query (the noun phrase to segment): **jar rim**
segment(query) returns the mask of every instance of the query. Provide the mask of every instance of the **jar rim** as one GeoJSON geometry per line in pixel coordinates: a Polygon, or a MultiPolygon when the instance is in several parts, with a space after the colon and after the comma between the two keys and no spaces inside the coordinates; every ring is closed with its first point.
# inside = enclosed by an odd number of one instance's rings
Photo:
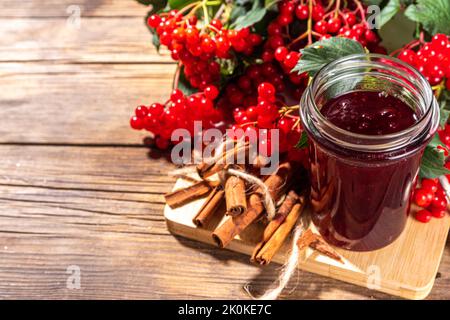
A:
{"type": "MultiPolygon", "coordinates": [[[[325,126],[335,133],[347,136],[358,140],[367,141],[369,145],[375,145],[377,141],[389,141],[396,140],[409,135],[421,128],[425,127],[430,120],[434,121],[429,134],[433,134],[437,129],[439,121],[439,112],[436,111],[437,106],[431,86],[422,74],[412,66],[394,57],[380,54],[370,54],[355,54],[346,56],[333,61],[325,65],[318,71],[305,91],[304,98],[312,107],[316,120],[321,122],[325,126]],[[313,91],[317,87],[319,79],[331,69],[342,63],[357,59],[364,59],[369,62],[375,59],[382,59],[393,62],[403,68],[402,72],[408,72],[407,77],[414,77],[416,82],[420,82],[422,97],[426,104],[426,109],[414,125],[400,131],[388,134],[378,135],[371,135],[355,133],[339,127],[334,124],[330,121],[321,113],[319,108],[316,103],[313,91]]],[[[358,144],[349,147],[355,149],[361,149],[365,144],[358,144]]],[[[301,117],[303,120],[305,107],[303,102],[303,106],[300,107],[301,117]]],[[[401,70],[399,67],[395,69],[401,70]]]]}

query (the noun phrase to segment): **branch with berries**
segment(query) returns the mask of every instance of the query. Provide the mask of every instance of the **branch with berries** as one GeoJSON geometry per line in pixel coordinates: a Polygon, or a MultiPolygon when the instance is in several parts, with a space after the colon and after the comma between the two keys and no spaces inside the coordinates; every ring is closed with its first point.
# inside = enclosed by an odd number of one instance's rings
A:
{"type": "Polygon", "coordinates": [[[374,52],[387,52],[379,45],[380,39],[374,31],[368,29],[363,4],[358,1],[270,1],[184,1],[169,1],[161,5],[161,1],[145,1],[146,4],[153,4],[154,8],[147,18],[147,24],[152,33],[155,45],[162,45],[168,49],[173,60],[179,64],[174,81],[174,89],[168,101],[147,106],[139,106],[131,120],[131,127],[137,130],[144,129],[154,134],[157,148],[166,149],[175,143],[170,140],[170,133],[176,128],[185,128],[191,131],[195,120],[203,122],[203,128],[224,127],[247,130],[263,130],[279,128],[281,133],[280,151],[289,153],[289,158],[305,161],[306,151],[294,148],[302,134],[298,113],[292,112],[308,83],[309,77],[307,72],[297,73],[292,71],[301,58],[300,49],[313,45],[316,41],[328,39],[335,36],[348,38],[359,42],[374,52]]]}

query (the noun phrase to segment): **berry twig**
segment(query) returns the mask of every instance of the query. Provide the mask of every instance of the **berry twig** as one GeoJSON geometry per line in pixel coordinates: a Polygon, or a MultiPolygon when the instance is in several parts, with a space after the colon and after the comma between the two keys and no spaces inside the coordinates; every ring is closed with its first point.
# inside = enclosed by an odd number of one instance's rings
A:
{"type": "MultiPolygon", "coordinates": [[[[189,21],[189,17],[190,18],[195,15],[195,14],[202,6],[202,2],[198,1],[199,2],[195,2],[191,4],[194,5],[189,12],[184,18],[183,20],[189,21]]],[[[183,11],[186,7],[182,9],[183,11]]]]}
{"type": "Polygon", "coordinates": [[[181,72],[182,64],[183,63],[179,62],[176,69],[173,79],[172,85],[172,89],[177,89],[179,85],[179,80],[181,72]]]}
{"type": "MultiPolygon", "coordinates": [[[[199,1],[196,2],[192,2],[194,3],[189,4],[183,8],[179,11],[178,11],[177,15],[182,15],[186,12],[190,10],[195,7],[200,6],[198,5],[202,3],[199,1]]],[[[195,13],[195,10],[194,11],[195,13]]]]}
{"type": "MultiPolygon", "coordinates": [[[[203,0],[202,3],[202,7],[203,11],[204,19],[205,26],[208,26],[209,24],[209,17],[207,5],[206,3],[208,2],[205,0],[203,0]]],[[[202,32],[204,29],[205,28],[202,28],[202,32]]]]}
{"type": "Polygon", "coordinates": [[[445,82],[443,79],[438,85],[432,86],[432,90],[434,91],[434,96],[435,94],[436,99],[439,99],[441,94],[444,89],[445,91],[445,82]]]}
{"type": "Polygon", "coordinates": [[[226,3],[222,3],[215,15],[214,18],[215,19],[220,19],[223,14],[224,13],[227,6],[227,4],[226,3]]]}
{"type": "Polygon", "coordinates": [[[290,48],[296,43],[304,39],[309,36],[309,32],[307,31],[305,31],[305,32],[290,42],[287,46],[289,48],[290,48]]]}
{"type": "Polygon", "coordinates": [[[360,11],[359,12],[361,16],[362,21],[365,22],[366,22],[366,18],[365,11],[363,6],[359,0],[354,0],[355,3],[357,7],[356,11],[360,11]]]}
{"type": "Polygon", "coordinates": [[[293,112],[297,110],[299,110],[299,106],[295,105],[293,106],[286,106],[281,108],[279,112],[281,116],[286,116],[293,112]]]}
{"type": "Polygon", "coordinates": [[[336,2],[336,6],[334,12],[334,18],[337,18],[339,16],[340,8],[341,0],[337,0],[336,2]]]}
{"type": "Polygon", "coordinates": [[[308,40],[308,45],[311,45],[312,43],[312,33],[311,35],[312,27],[312,16],[313,4],[313,0],[309,0],[309,15],[307,24],[308,40]]]}
{"type": "Polygon", "coordinates": [[[326,8],[325,7],[325,11],[327,11],[327,12],[331,9],[335,2],[335,0],[331,0],[328,4],[326,8]]]}

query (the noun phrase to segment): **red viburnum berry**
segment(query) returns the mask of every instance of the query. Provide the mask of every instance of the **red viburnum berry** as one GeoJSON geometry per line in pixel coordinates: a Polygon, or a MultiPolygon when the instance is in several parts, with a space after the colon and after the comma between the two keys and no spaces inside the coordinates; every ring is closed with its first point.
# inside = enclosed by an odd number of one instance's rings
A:
{"type": "Polygon", "coordinates": [[[423,223],[427,223],[431,220],[432,214],[427,210],[421,210],[417,212],[415,216],[417,220],[423,223]]]}
{"type": "Polygon", "coordinates": [[[333,33],[333,34],[338,32],[341,27],[341,20],[338,18],[330,18],[327,22],[327,26],[328,32],[333,33]]]}
{"type": "Polygon", "coordinates": [[[307,5],[304,5],[300,4],[296,7],[295,11],[296,17],[301,20],[305,20],[308,19],[309,15],[309,9],[307,5]]]}
{"type": "Polygon", "coordinates": [[[130,120],[130,125],[133,129],[138,130],[139,130],[143,129],[143,123],[142,119],[141,119],[136,116],[132,116],[130,120]]]}
{"type": "Polygon", "coordinates": [[[219,94],[219,91],[216,86],[210,85],[211,86],[207,86],[204,90],[204,93],[207,98],[211,100],[215,100],[219,94]]]}
{"type": "Polygon", "coordinates": [[[267,82],[263,82],[265,83],[261,83],[258,87],[258,94],[262,99],[270,101],[270,100],[274,98],[275,94],[275,90],[274,86],[271,83],[267,82]]]}

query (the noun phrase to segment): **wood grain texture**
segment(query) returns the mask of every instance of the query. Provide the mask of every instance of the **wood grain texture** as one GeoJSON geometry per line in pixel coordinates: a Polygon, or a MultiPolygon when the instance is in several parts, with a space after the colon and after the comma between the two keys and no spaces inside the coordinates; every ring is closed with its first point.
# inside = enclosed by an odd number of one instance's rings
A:
{"type": "Polygon", "coordinates": [[[32,17],[46,18],[65,17],[69,15],[67,11],[67,7],[74,5],[80,6],[82,15],[86,17],[109,17],[113,18],[130,17],[141,17],[146,14],[147,8],[133,0],[23,0],[19,1],[11,0],[2,0],[0,4],[0,18],[9,18],[32,17]]]}
{"type": "Polygon", "coordinates": [[[50,19],[28,18],[12,19],[0,19],[0,30],[4,31],[0,41],[0,62],[35,62],[50,61],[62,63],[102,63],[172,63],[166,49],[162,51],[159,55],[151,42],[151,35],[146,26],[142,17],[123,17],[114,19],[93,17],[95,18],[81,18],[79,28],[72,24],[66,18],[50,19]]]}
{"type": "Polygon", "coordinates": [[[147,134],[129,129],[129,119],[137,105],[144,104],[148,105],[156,101],[165,101],[170,90],[175,66],[159,64],[146,65],[136,64],[91,64],[85,65],[71,64],[34,63],[25,65],[21,63],[0,63],[0,83],[2,90],[0,98],[0,116],[3,124],[0,129],[0,143],[10,143],[14,142],[29,143],[105,144],[139,144],[147,134]]]}
{"type": "MultiPolygon", "coordinates": [[[[145,135],[129,130],[128,120],[135,107],[140,104],[149,104],[154,101],[165,101],[170,90],[175,67],[164,50],[160,56],[151,44],[151,36],[143,22],[143,12],[135,17],[101,18],[82,18],[81,29],[76,29],[67,24],[66,18],[44,19],[30,18],[0,19],[0,28],[5,31],[5,36],[0,39],[0,83],[3,93],[0,97],[0,112],[8,124],[1,129],[4,139],[0,138],[0,143],[18,142],[23,143],[114,144],[133,144],[140,143],[145,135]],[[33,110],[26,118],[11,110],[22,112],[33,110]]],[[[107,4],[114,7],[125,1],[118,1],[107,4]]],[[[42,5],[52,7],[54,3],[46,3],[42,5]]]]}
{"type": "MultiPolygon", "coordinates": [[[[148,151],[143,148],[0,146],[0,241],[0,298],[143,298],[147,299],[170,298],[220,298],[243,299],[248,297],[241,287],[249,283],[256,294],[267,287],[277,278],[279,267],[276,263],[264,269],[250,264],[247,256],[171,235],[168,231],[162,214],[164,205],[163,194],[172,188],[174,180],[165,173],[173,167],[163,158],[148,159],[148,151]],[[82,278],[81,290],[66,289],[66,270],[69,265],[80,265],[82,278]]],[[[340,299],[393,298],[386,295],[302,271],[294,277],[282,297],[288,299],[340,299]]],[[[450,245],[448,243],[440,269],[441,277],[437,279],[430,298],[447,298],[450,287],[450,245]]]]}

